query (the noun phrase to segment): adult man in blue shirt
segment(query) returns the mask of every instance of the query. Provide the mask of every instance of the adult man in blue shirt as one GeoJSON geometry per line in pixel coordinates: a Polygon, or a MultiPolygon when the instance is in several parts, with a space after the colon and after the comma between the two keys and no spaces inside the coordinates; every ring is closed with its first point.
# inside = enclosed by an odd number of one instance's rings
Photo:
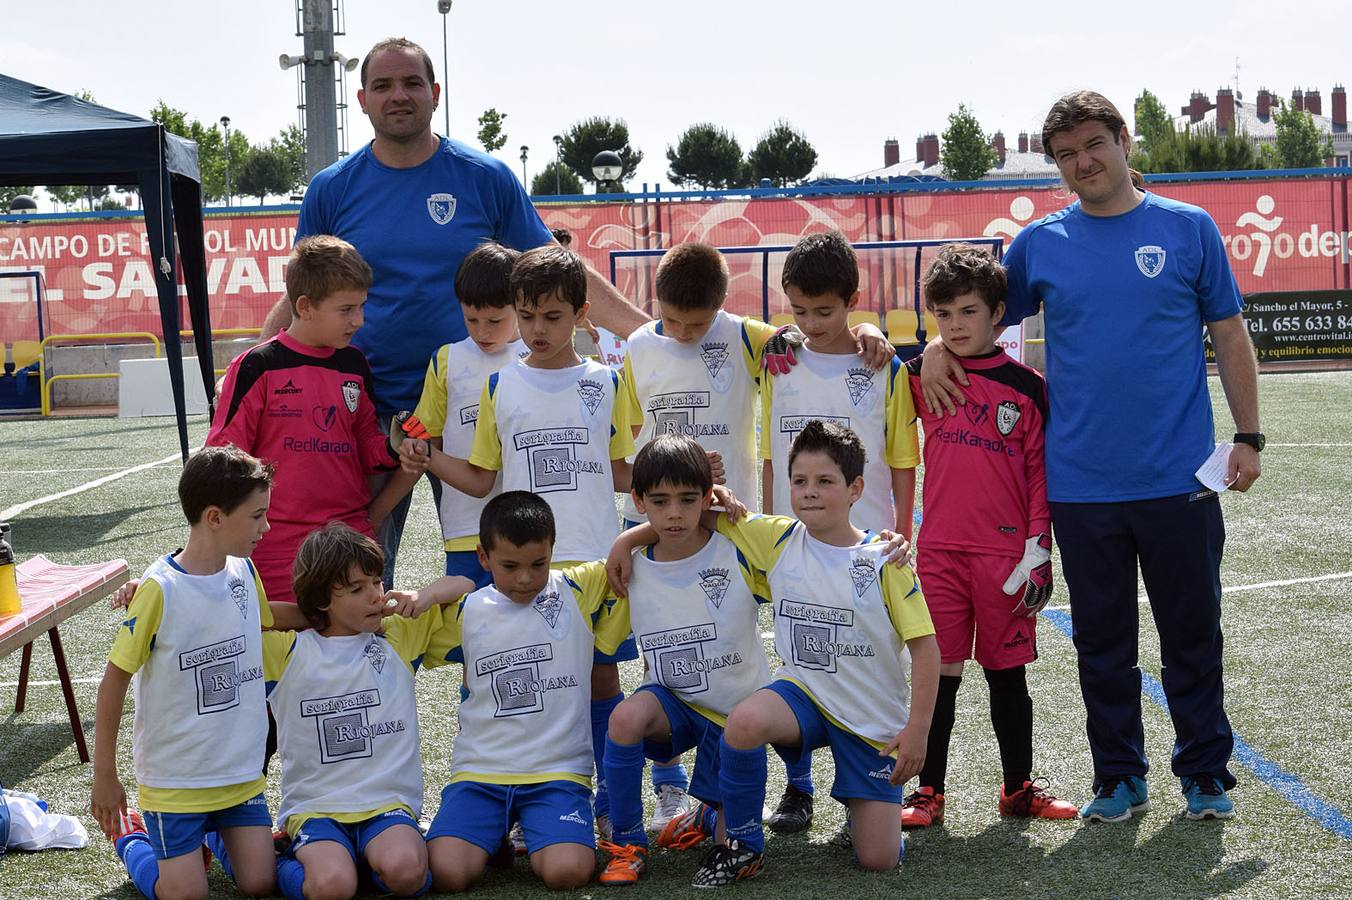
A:
{"type": "MultiPolygon", "coordinates": [[[[1046,448],[1048,495],[1068,587],[1094,773],[1094,799],[1081,812],[1090,821],[1122,821],[1148,808],[1137,649],[1138,617],[1136,590],[1138,562],[1160,636],[1163,683],[1176,733],[1171,767],[1181,781],[1189,818],[1229,818],[1234,810],[1227,792],[1236,782],[1228,767],[1234,740],[1223,706],[1219,568],[1225,534],[1219,502],[1193,475],[1213,450],[1214,430],[1201,336],[1203,326],[1210,333],[1223,389],[1237,428],[1228,474],[1232,489],[1246,491],[1259,476],[1263,436],[1259,431],[1256,361],[1241,311],[1243,303],[1215,223],[1203,209],[1140,190],[1140,177],[1127,166],[1131,137],[1117,108],[1099,94],[1083,90],[1057,101],[1044,123],[1043,141],[1079,201],[1024,228],[1005,256],[1009,281],[1007,324],[1045,310],[1049,407],[1046,448]]],[[[941,346],[926,349],[927,402],[932,409],[963,401],[950,376],[966,381],[941,346]]]]}
{"type": "MultiPolygon", "coordinates": [[[[385,424],[394,412],[416,407],[428,361],[442,344],[460,340],[467,335],[452,283],[462,259],[483,241],[494,240],[522,251],[554,241],[508,165],[458,142],[434,134],[430,124],[441,97],[430,57],[419,45],[401,38],[379,41],[362,61],[359,103],[371,122],[375,136],[369,145],[319,172],[309,185],[300,211],[297,238],[320,233],[339,235],[357,247],[375,275],[365,308],[365,322],[353,341],[370,361],[378,415],[385,424]]],[[[628,334],[648,319],[596,272],[588,268],[588,295],[593,319],[618,334],[628,334]]],[[[386,582],[390,581],[410,498],[405,498],[378,530],[387,557],[386,582]]],[[[284,297],[268,315],[262,330],[264,340],[290,323],[290,306],[284,297]]]]}

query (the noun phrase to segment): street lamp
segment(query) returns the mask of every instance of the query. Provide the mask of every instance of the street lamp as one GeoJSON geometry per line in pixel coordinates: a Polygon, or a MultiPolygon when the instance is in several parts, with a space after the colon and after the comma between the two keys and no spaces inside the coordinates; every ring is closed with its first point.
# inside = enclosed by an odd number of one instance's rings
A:
{"type": "Polygon", "coordinates": [[[618,152],[611,150],[603,150],[595,155],[592,162],[592,172],[597,182],[597,192],[600,193],[601,184],[620,180],[623,170],[623,161],[618,152]]]}
{"type": "Polygon", "coordinates": [[[527,186],[527,173],[526,164],[528,156],[529,147],[523,144],[520,148],[520,158],[522,165],[522,180],[523,186],[527,186]]]}
{"type": "Polygon", "coordinates": [[[445,119],[445,136],[449,138],[449,111],[448,88],[449,77],[448,60],[448,33],[447,29],[448,15],[452,7],[453,0],[437,0],[437,10],[443,17],[443,80],[441,100],[443,107],[445,119]]]}
{"type": "Polygon", "coordinates": [[[225,160],[225,182],[227,207],[231,206],[231,177],[230,168],[231,158],[230,135],[229,128],[231,120],[228,116],[222,116],[219,121],[224,130],[225,160]]]}
{"type": "Polygon", "coordinates": [[[562,163],[561,158],[563,137],[557,134],[551,137],[556,147],[556,189],[555,196],[561,195],[561,175],[562,163]]]}

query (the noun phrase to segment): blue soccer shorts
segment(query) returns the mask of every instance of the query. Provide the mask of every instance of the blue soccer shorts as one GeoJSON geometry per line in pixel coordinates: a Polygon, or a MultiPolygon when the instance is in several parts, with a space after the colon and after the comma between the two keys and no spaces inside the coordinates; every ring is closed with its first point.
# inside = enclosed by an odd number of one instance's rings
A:
{"type": "Polygon", "coordinates": [[[182,813],[143,811],[143,817],[150,842],[157,859],[171,859],[199,849],[207,832],[247,826],[264,826],[271,831],[272,819],[264,794],[260,793],[252,798],[234,806],[219,810],[197,813],[182,813]]]}
{"type": "Polygon", "coordinates": [[[355,823],[343,823],[331,818],[317,817],[306,820],[293,837],[286,854],[294,858],[297,851],[306,845],[322,841],[331,841],[342,845],[349,853],[354,863],[358,863],[363,857],[368,844],[387,829],[400,825],[406,825],[418,831],[418,822],[407,809],[400,807],[355,823]]]}
{"type": "Polygon", "coordinates": [[[475,583],[476,590],[492,584],[492,574],[481,566],[477,552],[473,550],[465,551],[445,551],[445,575],[450,576],[462,576],[468,578],[475,583]]]}
{"type": "Polygon", "coordinates": [[[659,700],[671,727],[670,741],[644,739],[644,756],[660,763],[672,759],[692,748],[696,749],[697,755],[688,790],[691,795],[715,807],[721,806],[721,792],[719,787],[720,742],[724,729],[681,700],[668,688],[655,684],[644,684],[634,692],[650,692],[659,700]]]}
{"type": "Polygon", "coordinates": [[[595,849],[595,836],[590,787],[571,781],[555,780],[538,783],[514,785],[469,781],[452,782],[443,789],[441,805],[426,835],[428,841],[443,837],[455,837],[473,844],[491,855],[498,851],[513,822],[521,822],[528,852],[533,853],[556,843],[577,843],[595,849]]]}

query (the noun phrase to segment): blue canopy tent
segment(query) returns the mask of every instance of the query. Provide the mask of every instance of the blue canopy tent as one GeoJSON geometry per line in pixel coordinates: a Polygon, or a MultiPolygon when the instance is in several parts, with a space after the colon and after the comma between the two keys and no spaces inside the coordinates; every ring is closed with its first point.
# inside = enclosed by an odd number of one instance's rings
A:
{"type": "Polygon", "coordinates": [[[61,184],[136,184],[140,192],[158,297],[183,459],[189,452],[185,410],[176,265],[181,260],[196,351],[210,408],[214,411],[214,369],[206,283],[200,179],[196,143],[166,132],[160,124],[0,74],[0,185],[61,184]],[[177,255],[172,240],[177,233],[177,255]]]}

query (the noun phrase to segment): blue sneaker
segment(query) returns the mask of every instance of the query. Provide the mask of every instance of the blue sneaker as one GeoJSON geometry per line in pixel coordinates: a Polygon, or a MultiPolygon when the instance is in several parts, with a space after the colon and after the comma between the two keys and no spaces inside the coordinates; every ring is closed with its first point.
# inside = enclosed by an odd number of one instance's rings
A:
{"type": "Polygon", "coordinates": [[[1087,820],[1097,822],[1116,822],[1128,820],[1133,814],[1147,811],[1150,807],[1147,795],[1147,785],[1143,778],[1135,776],[1126,776],[1115,778],[1108,778],[1097,789],[1094,799],[1081,810],[1081,816],[1087,820]]]}
{"type": "Polygon", "coordinates": [[[1197,820],[1210,818],[1225,819],[1234,817],[1233,804],[1225,790],[1214,777],[1206,775],[1181,778],[1182,790],[1187,802],[1186,816],[1190,819],[1197,820]]]}

